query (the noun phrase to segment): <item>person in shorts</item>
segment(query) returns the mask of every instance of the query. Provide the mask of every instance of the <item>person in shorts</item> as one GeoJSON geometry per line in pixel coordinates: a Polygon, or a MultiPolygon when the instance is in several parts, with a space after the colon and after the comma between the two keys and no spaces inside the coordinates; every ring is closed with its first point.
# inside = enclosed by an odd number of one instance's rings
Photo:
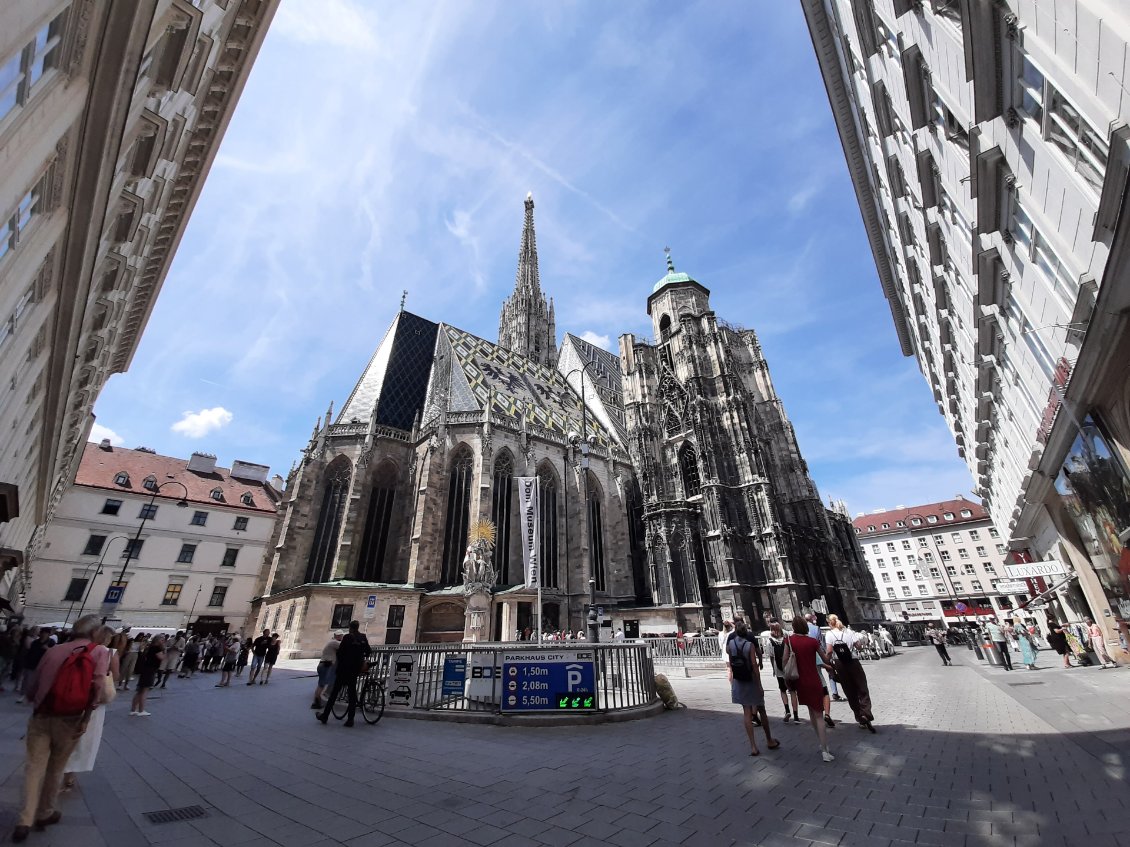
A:
{"type": "Polygon", "coordinates": [[[223,662],[221,668],[221,680],[215,687],[228,687],[231,682],[232,675],[236,668],[241,650],[241,645],[238,636],[230,636],[226,642],[223,662]]]}
{"type": "Polygon", "coordinates": [[[247,685],[254,685],[257,677],[262,669],[269,649],[272,641],[271,634],[269,629],[264,629],[263,633],[253,641],[252,648],[251,669],[247,685]]]}
{"type": "Polygon", "coordinates": [[[281,636],[276,631],[273,635],[264,659],[265,670],[260,681],[261,685],[268,684],[272,670],[279,656],[281,649],[281,636]]]}
{"type": "Polygon", "coordinates": [[[317,669],[318,681],[311,708],[321,710],[323,706],[322,698],[332,688],[335,676],[335,668],[337,652],[341,640],[347,632],[340,628],[333,635],[323,649],[317,669]]]}
{"type": "Polygon", "coordinates": [[[151,716],[146,709],[146,700],[148,691],[156,685],[165,656],[165,635],[157,635],[151,639],[148,647],[138,660],[138,684],[131,705],[130,716],[151,716]]]}

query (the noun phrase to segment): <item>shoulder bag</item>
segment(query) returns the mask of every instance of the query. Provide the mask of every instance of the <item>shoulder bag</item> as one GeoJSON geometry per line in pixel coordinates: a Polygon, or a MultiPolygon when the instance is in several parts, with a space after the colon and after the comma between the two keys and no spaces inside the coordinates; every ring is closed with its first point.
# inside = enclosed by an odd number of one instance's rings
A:
{"type": "Polygon", "coordinates": [[[786,642],[789,647],[789,656],[785,663],[783,671],[783,677],[788,687],[795,688],[799,680],[800,676],[795,651],[792,646],[791,639],[786,642]]]}

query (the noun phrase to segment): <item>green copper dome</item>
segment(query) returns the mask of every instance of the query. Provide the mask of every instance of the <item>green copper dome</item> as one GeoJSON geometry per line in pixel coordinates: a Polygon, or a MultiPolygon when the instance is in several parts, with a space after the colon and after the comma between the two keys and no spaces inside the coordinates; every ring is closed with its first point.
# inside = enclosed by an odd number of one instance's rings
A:
{"type": "Polygon", "coordinates": [[[656,294],[663,288],[668,285],[690,283],[698,285],[700,284],[688,275],[684,273],[676,272],[670,253],[670,249],[665,249],[668,273],[653,286],[652,295],[656,294]]]}

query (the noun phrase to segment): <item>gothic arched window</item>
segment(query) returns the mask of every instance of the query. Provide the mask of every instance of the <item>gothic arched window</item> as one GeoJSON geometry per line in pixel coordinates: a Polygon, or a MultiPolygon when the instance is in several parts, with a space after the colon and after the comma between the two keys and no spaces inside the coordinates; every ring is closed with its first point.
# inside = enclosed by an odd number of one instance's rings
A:
{"type": "Polygon", "coordinates": [[[377,468],[373,475],[370,491],[365,525],[355,578],[361,581],[377,582],[386,580],[384,570],[391,532],[395,490],[398,474],[396,466],[390,461],[384,461],[377,468]]]}
{"type": "Polygon", "coordinates": [[[676,604],[683,604],[688,602],[688,597],[686,585],[687,577],[686,565],[688,560],[684,536],[679,532],[674,532],[668,539],[670,554],[672,601],[676,604]]]}
{"type": "Polygon", "coordinates": [[[551,467],[543,464],[538,470],[539,492],[538,508],[539,530],[539,557],[542,586],[546,588],[559,588],[558,559],[557,479],[551,467]]]}
{"type": "Polygon", "coordinates": [[[596,582],[596,591],[606,591],[606,578],[603,539],[602,506],[603,497],[599,484],[594,476],[588,471],[588,523],[590,543],[590,556],[591,576],[596,582]]]}
{"type": "Polygon", "coordinates": [[[678,455],[684,493],[687,498],[699,495],[701,488],[699,470],[696,452],[690,443],[685,443],[679,451],[678,455]]]}
{"type": "Polygon", "coordinates": [[[512,529],[511,522],[513,491],[513,460],[509,451],[505,450],[494,460],[492,494],[492,521],[495,525],[496,531],[493,563],[498,575],[497,579],[500,584],[512,585],[524,581],[515,574],[509,573],[511,537],[512,529]]]}
{"type": "Polygon", "coordinates": [[[352,472],[351,464],[345,456],[339,456],[328,465],[323,477],[324,492],[316,530],[309,558],[305,582],[310,583],[327,582],[332,576],[333,564],[336,553],[343,513],[348,496],[352,472]]]}
{"type": "Polygon", "coordinates": [[[471,481],[473,470],[473,454],[470,448],[463,444],[455,453],[451,462],[448,483],[448,495],[444,550],[442,564],[441,583],[446,586],[458,584],[461,580],[461,566],[468,540],[471,481]]]}
{"type": "Polygon", "coordinates": [[[668,436],[673,436],[683,431],[682,423],[679,417],[671,407],[667,407],[665,421],[665,429],[668,436]]]}

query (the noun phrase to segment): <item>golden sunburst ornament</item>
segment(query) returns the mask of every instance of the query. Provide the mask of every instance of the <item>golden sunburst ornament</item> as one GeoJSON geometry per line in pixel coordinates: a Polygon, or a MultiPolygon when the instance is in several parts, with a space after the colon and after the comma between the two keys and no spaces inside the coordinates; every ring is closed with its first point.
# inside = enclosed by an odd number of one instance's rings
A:
{"type": "Polygon", "coordinates": [[[480,541],[484,541],[490,544],[494,544],[496,533],[495,525],[492,521],[483,519],[472,525],[469,533],[468,540],[470,544],[480,541]]]}

